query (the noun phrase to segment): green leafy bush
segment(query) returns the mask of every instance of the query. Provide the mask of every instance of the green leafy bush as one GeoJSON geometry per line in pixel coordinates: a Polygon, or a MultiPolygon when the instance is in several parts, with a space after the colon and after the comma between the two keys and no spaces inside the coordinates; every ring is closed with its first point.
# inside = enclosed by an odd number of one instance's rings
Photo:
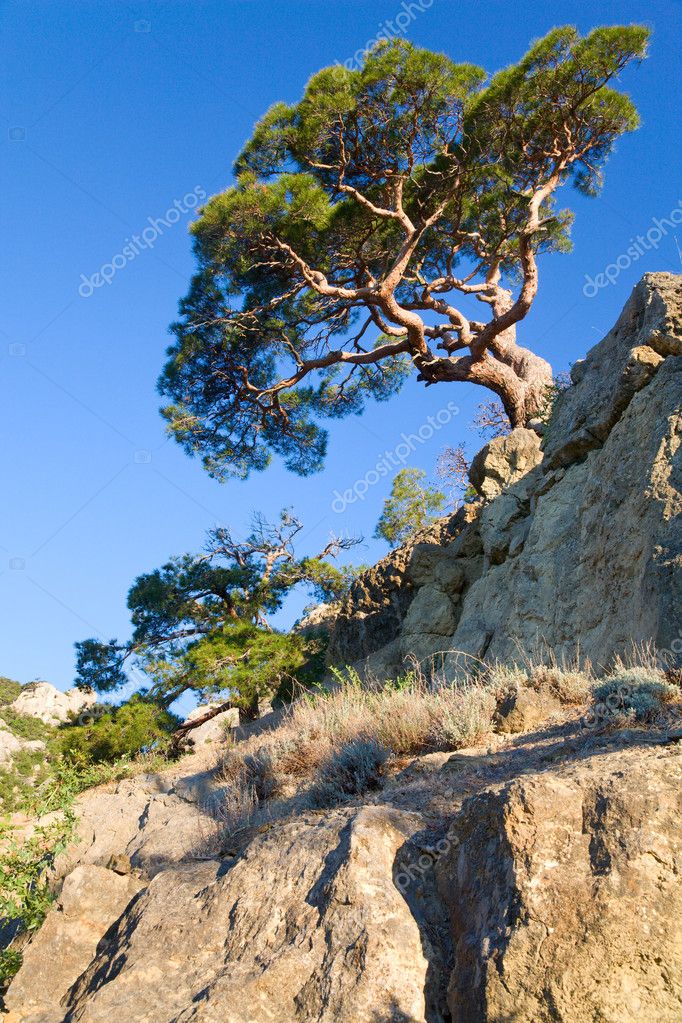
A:
{"type": "Polygon", "coordinates": [[[21,684],[7,677],[0,676],[0,707],[11,703],[20,695],[22,688],[21,684]]]}
{"type": "Polygon", "coordinates": [[[0,710],[0,727],[3,720],[8,728],[18,737],[25,740],[34,741],[38,740],[46,742],[54,733],[55,728],[36,717],[19,713],[8,706],[3,706],[0,710]]]}
{"type": "Polygon", "coordinates": [[[131,758],[146,752],[162,752],[167,746],[171,736],[180,723],[176,716],[156,704],[135,695],[131,700],[117,707],[105,707],[90,722],[82,725],[66,725],[58,734],[56,742],[59,752],[69,761],[82,765],[112,763],[123,758],[131,758]]]}
{"type": "Polygon", "coordinates": [[[0,949],[0,994],[4,991],[21,966],[22,958],[21,951],[11,943],[24,936],[29,935],[40,927],[53,900],[53,894],[47,878],[47,870],[72,839],[77,819],[73,810],[74,797],[80,789],[81,781],[73,770],[57,765],[52,776],[42,785],[31,791],[31,799],[27,798],[23,808],[37,817],[50,813],[52,817],[49,824],[38,826],[28,838],[18,839],[10,818],[0,818],[0,918],[3,922],[7,947],[0,949]]]}

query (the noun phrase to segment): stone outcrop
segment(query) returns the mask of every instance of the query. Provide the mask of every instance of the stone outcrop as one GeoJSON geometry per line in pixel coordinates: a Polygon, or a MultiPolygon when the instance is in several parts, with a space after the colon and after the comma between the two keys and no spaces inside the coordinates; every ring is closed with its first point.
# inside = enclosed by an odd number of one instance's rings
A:
{"type": "Polygon", "coordinates": [[[45,743],[40,740],[26,740],[16,735],[10,730],[2,726],[2,719],[0,716],[0,765],[11,763],[15,755],[23,750],[37,751],[45,748],[45,743]]]}
{"type": "MultiPolygon", "coordinates": [[[[577,720],[553,717],[523,736],[491,736],[491,746],[415,758],[393,772],[380,793],[321,813],[302,812],[266,823],[239,853],[219,857],[196,847],[160,863],[154,854],[158,833],[133,801],[108,850],[100,843],[100,861],[114,845],[138,850],[136,867],[126,855],[110,856],[107,865],[80,862],[67,874],[59,901],[25,954],[24,963],[7,994],[7,1023],[107,1023],[118,1018],[143,1023],[372,1023],[595,1023],[676,1023],[682,1016],[682,834],[682,748],[666,734],[625,731],[611,735],[584,734],[577,720]]],[[[195,791],[191,778],[184,787],[175,767],[173,777],[157,781],[179,808],[182,791],[195,791]]],[[[112,818],[112,804],[99,803],[100,823],[112,818]]],[[[165,828],[171,846],[176,823],[171,815],[165,828]]]]}
{"type": "MultiPolygon", "coordinates": [[[[210,743],[223,741],[232,730],[239,727],[240,721],[239,709],[235,707],[226,710],[205,722],[188,731],[188,739],[191,746],[197,747],[210,743]]],[[[184,725],[201,717],[218,705],[214,704],[202,704],[188,714],[184,725]]]]}
{"type": "Polygon", "coordinates": [[[475,797],[465,804],[454,825],[452,849],[437,862],[438,887],[449,909],[454,943],[454,965],[447,994],[453,1023],[487,1023],[491,1021],[603,1023],[674,1023],[682,1017],[682,896],[679,875],[682,840],[678,823],[682,807],[680,760],[630,750],[612,754],[596,769],[582,762],[534,777],[514,781],[497,792],[475,797]]]}
{"type": "Polygon", "coordinates": [[[680,663],[682,605],[682,276],[648,273],[636,287],[614,328],[572,371],[573,384],[558,399],[542,440],[531,430],[517,430],[486,445],[473,461],[471,478],[483,499],[434,526],[429,535],[389,555],[357,581],[331,625],[330,659],[337,664],[356,664],[378,674],[397,674],[411,656],[456,675],[469,658],[517,660],[524,655],[590,659],[600,667],[639,644],[654,644],[667,664],[680,663]]]}
{"type": "Polygon", "coordinates": [[[65,880],[59,900],[37,936],[25,951],[23,969],[13,985],[12,1001],[21,1007],[21,1018],[28,1020],[38,1019],[45,1023],[58,1023],[64,1017],[54,992],[68,991],[93,959],[99,939],[117,920],[143,885],[141,881],[101,867],[79,865],[65,880]]]}
{"type": "Polygon", "coordinates": [[[21,693],[10,706],[16,712],[24,715],[38,718],[48,724],[52,725],[66,722],[72,715],[76,716],[95,704],[97,700],[96,693],[73,689],[63,692],[57,689],[48,682],[40,681],[24,685],[21,693]]]}

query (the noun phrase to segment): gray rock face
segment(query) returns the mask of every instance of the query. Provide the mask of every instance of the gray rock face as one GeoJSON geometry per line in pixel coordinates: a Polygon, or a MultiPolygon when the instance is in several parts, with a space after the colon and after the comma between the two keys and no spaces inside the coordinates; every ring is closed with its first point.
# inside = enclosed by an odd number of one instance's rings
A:
{"type": "Polygon", "coordinates": [[[680,755],[669,758],[663,772],[659,752],[631,750],[612,754],[597,768],[578,762],[566,768],[511,782],[499,792],[474,797],[464,806],[453,827],[453,845],[436,866],[440,891],[449,908],[455,952],[448,997],[453,1023],[490,1023],[507,1020],[517,1023],[676,1023],[682,1016],[682,892],[678,876],[682,844],[677,823],[682,807],[680,755]]]}
{"type": "Polygon", "coordinates": [[[540,446],[542,440],[534,430],[518,428],[506,436],[497,438],[485,445],[473,460],[470,469],[470,481],[479,494],[488,500],[492,500],[541,462],[543,457],[540,446]]]}
{"type": "Polygon", "coordinates": [[[21,975],[16,978],[6,1005],[11,1012],[15,1005],[25,1021],[38,1020],[42,1023],[61,1023],[64,1013],[55,999],[55,994],[67,991],[91,962],[99,939],[119,918],[137,892],[144,886],[142,882],[130,876],[125,877],[103,867],[79,866],[66,879],[58,902],[38,934],[26,950],[21,975]]]}
{"type": "Polygon", "coordinates": [[[0,717],[0,764],[5,764],[10,763],[15,755],[23,750],[30,750],[34,751],[38,750],[45,749],[45,743],[40,740],[25,740],[17,736],[11,731],[3,726],[2,720],[0,717]]]}
{"type": "MultiPolygon", "coordinates": [[[[225,741],[231,730],[238,727],[240,723],[239,711],[236,707],[229,709],[191,730],[188,734],[189,741],[192,746],[200,746],[210,743],[225,741]]],[[[189,713],[186,720],[188,722],[200,717],[217,704],[203,704],[189,713]]]]}
{"type": "Polygon", "coordinates": [[[235,864],[203,863],[170,870],[158,876],[101,943],[96,957],[68,997],[75,1020],[108,1023],[122,1014],[138,1023],[196,1019],[206,1023],[252,1023],[266,1019],[271,1023],[318,1020],[322,1023],[367,1023],[372,1019],[424,1020],[424,988],[428,965],[417,924],[401,894],[390,881],[396,854],[416,825],[409,816],[389,808],[367,807],[353,813],[335,813],[324,819],[304,818],[282,826],[273,836],[262,835],[235,864]],[[163,934],[164,953],[160,956],[159,936],[163,934]]]}
{"type": "Polygon", "coordinates": [[[98,702],[95,692],[87,693],[77,689],[73,689],[63,692],[46,682],[35,682],[25,686],[17,699],[10,705],[12,709],[21,714],[38,718],[48,724],[56,724],[67,721],[72,714],[77,715],[98,702]]]}
{"type": "Polygon", "coordinates": [[[682,277],[669,274],[647,274],[635,288],[615,328],[573,369],[574,384],[559,397],[543,439],[531,430],[517,430],[486,445],[472,464],[472,480],[486,499],[441,525],[430,543],[396,551],[358,581],[334,623],[330,657],[336,663],[353,663],[390,674],[400,671],[406,655],[445,667],[454,676],[467,656],[514,661],[525,655],[588,659],[601,668],[636,644],[654,644],[666,666],[680,663],[682,642],[682,277]]]}

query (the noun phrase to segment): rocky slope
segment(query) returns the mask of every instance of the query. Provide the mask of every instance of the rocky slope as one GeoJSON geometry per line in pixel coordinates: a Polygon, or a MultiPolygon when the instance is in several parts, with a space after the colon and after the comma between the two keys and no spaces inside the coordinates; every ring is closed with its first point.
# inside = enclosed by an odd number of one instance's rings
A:
{"type": "Polygon", "coordinates": [[[671,663],[679,663],[682,646],[682,450],[682,277],[670,274],[647,274],[637,286],[613,330],[572,371],[573,385],[560,397],[542,443],[534,432],[520,429],[487,445],[472,464],[472,481],[485,499],[437,525],[416,544],[392,553],[360,579],[332,621],[331,661],[366,665],[379,675],[399,673],[409,655],[444,662],[451,675],[470,657],[508,661],[530,652],[605,664],[635,644],[652,642],[671,663]]]}
{"type": "Polygon", "coordinates": [[[36,752],[45,750],[45,743],[40,739],[29,739],[17,734],[10,723],[18,717],[37,718],[49,727],[68,720],[69,716],[79,714],[95,703],[96,699],[95,694],[86,694],[73,689],[63,693],[47,682],[33,682],[22,687],[17,698],[7,704],[0,704],[0,766],[11,772],[14,757],[25,751],[36,752]]]}
{"type": "Polygon", "coordinates": [[[207,807],[220,795],[220,778],[208,769],[208,749],[166,773],[90,793],[81,798],[81,842],[57,862],[56,873],[65,877],[59,902],[26,952],[23,966],[8,992],[6,1023],[106,1023],[121,1018],[143,1023],[255,1023],[368,1023],[372,1021],[417,1023],[677,1023],[682,1017],[682,835],[682,770],[681,731],[643,729],[596,733],[584,729],[576,713],[556,709],[528,732],[491,735],[484,746],[396,761],[381,791],[330,810],[298,813],[265,824],[236,855],[215,855],[205,841],[214,821],[207,807]]]}
{"type": "MultiPolygon", "coordinates": [[[[79,839],[53,865],[59,899],[30,945],[6,997],[6,1023],[191,1023],[678,1023],[682,1018],[682,702],[674,694],[666,718],[641,727],[622,721],[595,728],[583,709],[519,687],[500,703],[484,743],[461,750],[391,758],[379,787],[320,811],[289,795],[245,837],[215,843],[230,785],[215,745],[205,745],[170,769],[87,792],[78,799],[79,839]]],[[[602,664],[634,642],[652,641],[670,662],[679,658],[680,562],[681,278],[655,273],[640,282],[614,330],[573,371],[575,383],[561,400],[544,439],[522,429],[485,447],[471,470],[484,500],[433,527],[419,542],[397,551],[360,579],[332,622],[332,655],[338,663],[367,663],[379,673],[398,671],[406,655],[439,658],[454,677],[471,656],[512,660],[545,644],[559,657],[579,652],[602,664]]],[[[277,737],[282,718],[275,714],[251,727],[277,737]]]]}
{"type": "Polygon", "coordinates": [[[47,724],[55,725],[66,721],[86,711],[96,703],[97,697],[94,692],[85,692],[74,688],[63,692],[44,680],[25,684],[19,696],[9,705],[9,709],[19,714],[40,719],[47,724]]]}

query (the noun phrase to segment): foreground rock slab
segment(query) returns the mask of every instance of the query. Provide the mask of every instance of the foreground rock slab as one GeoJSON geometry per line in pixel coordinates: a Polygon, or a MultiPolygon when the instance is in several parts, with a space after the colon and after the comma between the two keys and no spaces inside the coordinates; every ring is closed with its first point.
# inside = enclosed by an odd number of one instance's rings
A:
{"type": "Polygon", "coordinates": [[[465,805],[455,825],[456,843],[437,865],[440,891],[450,910],[456,959],[448,991],[453,1023],[557,1023],[675,1023],[682,1019],[682,835],[679,825],[682,809],[682,757],[659,751],[631,750],[575,764],[564,770],[513,782],[500,792],[476,797],[465,805]]]}
{"type": "MultiPolygon", "coordinates": [[[[583,733],[578,723],[551,721],[525,735],[497,736],[494,747],[416,758],[369,802],[282,819],[262,826],[239,855],[210,859],[193,856],[163,865],[144,852],[145,840],[158,849],[159,830],[147,831],[143,813],[135,841],[119,827],[126,849],[137,849],[137,870],[125,855],[111,859],[112,867],[133,873],[119,876],[100,866],[78,866],[67,876],[59,908],[50,912],[8,994],[9,1023],[106,1023],[120,1019],[149,1023],[556,1023],[676,1023],[682,1018],[682,837],[682,749],[672,736],[627,730],[601,736],[583,733]],[[92,909],[100,872],[109,895],[92,909]]],[[[196,787],[175,778],[174,790],[192,792],[196,787]]]]}
{"type": "Polygon", "coordinates": [[[44,1023],[58,1023],[64,1016],[55,996],[71,987],[92,960],[100,938],[119,917],[143,884],[130,876],[123,876],[101,867],[80,865],[66,879],[57,905],[25,953],[23,969],[12,985],[12,993],[8,1001],[10,1011],[6,1018],[6,1023],[19,1019],[30,1023],[34,1020],[44,1023]],[[12,1005],[17,1007],[17,1013],[12,1011],[12,1005]]]}
{"type": "Polygon", "coordinates": [[[69,1019],[92,1022],[126,1018],[145,1023],[165,1020],[243,1023],[290,1023],[295,1020],[341,1021],[363,1023],[373,1019],[425,1019],[425,987],[429,965],[424,954],[420,930],[406,902],[391,880],[396,854],[415,827],[415,820],[388,808],[369,807],[352,814],[340,813],[297,820],[257,839],[234,865],[212,862],[178,868],[160,873],[99,946],[98,955],[68,997],[69,1019]]]}

